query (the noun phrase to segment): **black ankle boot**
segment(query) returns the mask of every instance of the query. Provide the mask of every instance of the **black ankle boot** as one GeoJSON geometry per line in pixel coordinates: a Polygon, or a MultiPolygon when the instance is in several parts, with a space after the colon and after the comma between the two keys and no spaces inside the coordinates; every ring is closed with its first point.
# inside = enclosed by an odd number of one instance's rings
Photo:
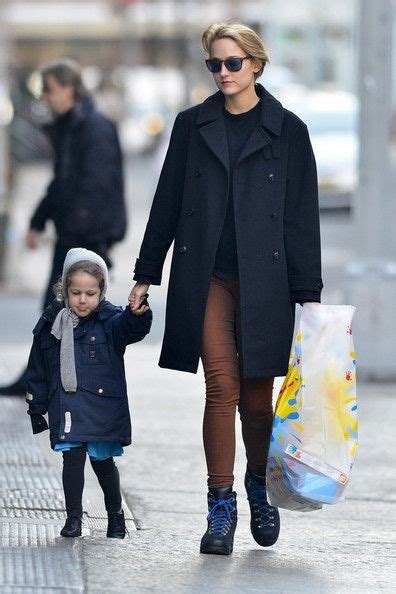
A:
{"type": "Polygon", "coordinates": [[[108,518],[108,525],[106,537],[113,538],[124,539],[127,531],[126,529],[124,513],[122,509],[118,512],[107,512],[108,518]]]}
{"type": "Polygon", "coordinates": [[[60,533],[61,536],[66,537],[76,537],[81,536],[81,527],[82,521],[80,517],[71,516],[71,517],[67,516],[65,524],[60,533]]]}
{"type": "Polygon", "coordinates": [[[271,546],[277,541],[280,530],[280,519],[278,509],[270,505],[267,500],[265,477],[260,477],[251,472],[247,466],[245,477],[245,485],[251,513],[251,532],[254,539],[260,546],[271,546]]]}
{"type": "Polygon", "coordinates": [[[200,548],[200,552],[206,554],[211,554],[228,555],[232,553],[234,535],[237,523],[237,512],[236,493],[232,491],[232,487],[209,488],[208,497],[208,507],[209,513],[207,517],[208,527],[206,532],[202,538],[200,548]]]}

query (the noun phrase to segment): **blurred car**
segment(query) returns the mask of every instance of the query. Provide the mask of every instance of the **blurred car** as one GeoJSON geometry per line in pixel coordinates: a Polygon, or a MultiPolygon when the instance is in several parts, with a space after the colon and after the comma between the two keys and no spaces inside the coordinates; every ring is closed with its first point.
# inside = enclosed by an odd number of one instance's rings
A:
{"type": "Polygon", "coordinates": [[[317,164],[320,196],[320,204],[322,208],[349,208],[357,186],[358,176],[358,103],[357,99],[353,94],[339,91],[335,92],[300,90],[296,93],[284,91],[281,101],[286,108],[294,112],[307,124],[317,164]]]}

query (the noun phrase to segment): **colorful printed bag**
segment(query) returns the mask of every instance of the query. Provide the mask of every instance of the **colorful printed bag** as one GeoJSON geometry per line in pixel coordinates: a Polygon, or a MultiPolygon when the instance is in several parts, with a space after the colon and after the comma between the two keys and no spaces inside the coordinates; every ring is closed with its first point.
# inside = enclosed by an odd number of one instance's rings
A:
{"type": "Polygon", "coordinates": [[[311,304],[304,304],[293,344],[288,372],[279,394],[276,406],[267,467],[267,490],[271,504],[277,507],[301,511],[310,511],[321,508],[323,503],[332,504],[344,499],[356,453],[357,439],[356,363],[352,335],[351,324],[355,310],[354,306],[311,304]]]}

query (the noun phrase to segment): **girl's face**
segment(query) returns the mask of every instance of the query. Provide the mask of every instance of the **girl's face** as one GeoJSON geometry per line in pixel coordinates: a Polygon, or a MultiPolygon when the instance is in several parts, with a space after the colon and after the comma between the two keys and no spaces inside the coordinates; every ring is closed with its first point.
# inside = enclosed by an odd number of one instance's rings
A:
{"type": "Polygon", "coordinates": [[[100,298],[100,289],[98,279],[91,275],[85,272],[75,272],[70,279],[70,284],[68,288],[68,297],[69,307],[80,317],[86,317],[97,308],[100,298]]]}
{"type": "MultiPolygon", "coordinates": [[[[228,71],[224,63],[222,64],[220,72],[213,74],[216,85],[222,91],[224,95],[230,97],[238,94],[253,86],[255,81],[254,77],[254,73],[259,71],[260,67],[251,59],[246,59],[242,61],[242,66],[239,71],[233,72],[228,71]]],[[[223,61],[232,57],[239,57],[243,58],[247,55],[245,51],[241,49],[235,41],[230,38],[214,39],[211,47],[210,58],[216,58],[223,61]]]]}

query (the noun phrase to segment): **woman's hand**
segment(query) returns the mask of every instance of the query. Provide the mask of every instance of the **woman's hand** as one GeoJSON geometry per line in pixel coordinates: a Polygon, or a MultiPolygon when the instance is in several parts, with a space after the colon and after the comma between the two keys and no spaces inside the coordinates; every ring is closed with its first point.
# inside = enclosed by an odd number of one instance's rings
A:
{"type": "Polygon", "coordinates": [[[143,313],[149,309],[148,306],[144,306],[141,310],[138,311],[140,304],[144,299],[147,293],[150,286],[149,284],[141,283],[137,282],[132,289],[128,298],[128,301],[130,305],[131,309],[133,313],[138,314],[143,313]]]}

